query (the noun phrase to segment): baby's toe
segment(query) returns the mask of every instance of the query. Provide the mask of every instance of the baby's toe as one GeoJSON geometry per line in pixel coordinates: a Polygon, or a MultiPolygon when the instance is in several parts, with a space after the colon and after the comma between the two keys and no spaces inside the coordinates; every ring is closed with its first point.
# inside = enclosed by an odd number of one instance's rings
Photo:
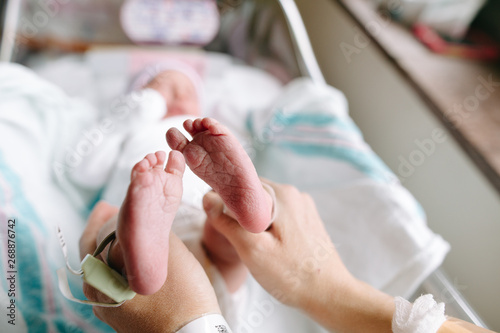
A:
{"type": "Polygon", "coordinates": [[[132,170],[131,176],[131,180],[134,180],[140,172],[141,174],[149,169],[149,161],[145,159],[143,159],[134,166],[132,170]]]}
{"type": "Polygon", "coordinates": [[[158,166],[163,167],[164,164],[166,159],[166,153],[162,151],[157,151],[155,154],[157,161],[156,165],[154,166],[158,166]]]}
{"type": "Polygon", "coordinates": [[[172,128],[167,131],[166,135],[166,139],[168,144],[171,149],[176,150],[182,153],[184,149],[189,143],[188,139],[177,129],[176,128],[172,128]]]}
{"type": "Polygon", "coordinates": [[[195,134],[200,132],[206,130],[206,129],[203,125],[202,119],[200,118],[196,119],[195,119],[193,123],[193,133],[189,133],[191,134],[195,134]]]}
{"type": "Polygon", "coordinates": [[[149,154],[143,159],[146,160],[149,162],[149,169],[157,164],[157,158],[156,154],[152,153],[149,154]]]}
{"type": "Polygon", "coordinates": [[[202,124],[204,128],[209,129],[213,126],[215,126],[219,123],[214,119],[206,117],[201,120],[201,124],[202,124]]]}
{"type": "Polygon", "coordinates": [[[204,118],[203,120],[203,124],[208,131],[213,135],[225,135],[230,133],[230,131],[223,125],[214,119],[210,118],[204,118]]]}
{"type": "Polygon", "coordinates": [[[188,133],[192,134],[193,130],[194,132],[193,124],[193,120],[191,119],[186,119],[188,120],[184,121],[183,126],[188,133]]]}
{"type": "Polygon", "coordinates": [[[174,150],[170,152],[167,164],[165,168],[165,170],[167,173],[182,177],[183,174],[185,169],[185,161],[183,155],[179,152],[174,150]]]}

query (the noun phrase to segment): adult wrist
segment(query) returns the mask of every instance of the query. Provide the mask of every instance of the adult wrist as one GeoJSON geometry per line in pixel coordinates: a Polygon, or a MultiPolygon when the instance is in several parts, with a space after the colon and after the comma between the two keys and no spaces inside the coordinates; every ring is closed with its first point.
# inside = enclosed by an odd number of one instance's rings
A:
{"type": "Polygon", "coordinates": [[[363,282],[356,279],[350,274],[345,275],[340,273],[338,277],[333,277],[330,281],[323,284],[323,293],[319,296],[317,301],[311,301],[311,307],[305,311],[316,321],[326,328],[333,331],[368,332],[368,331],[385,332],[392,332],[391,327],[394,310],[394,299],[363,282]]]}

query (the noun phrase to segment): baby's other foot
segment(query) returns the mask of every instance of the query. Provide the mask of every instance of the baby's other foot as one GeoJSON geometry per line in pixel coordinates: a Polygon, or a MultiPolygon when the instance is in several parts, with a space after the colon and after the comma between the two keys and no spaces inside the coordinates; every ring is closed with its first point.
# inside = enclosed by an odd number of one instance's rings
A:
{"type": "Polygon", "coordinates": [[[186,131],[192,135],[193,139],[189,141],[174,127],[167,132],[167,140],[170,147],[183,153],[186,163],[191,169],[196,174],[216,191],[242,227],[251,232],[257,233],[266,230],[270,223],[271,219],[272,201],[271,197],[263,188],[253,164],[243,148],[227,128],[211,118],[187,120],[183,124],[186,131]]]}
{"type": "Polygon", "coordinates": [[[207,210],[207,206],[213,206],[213,200],[221,200],[217,194],[213,192],[208,192],[203,199],[204,208],[207,214],[207,218],[204,227],[202,238],[202,242],[209,258],[216,267],[224,279],[228,291],[232,293],[236,292],[244,283],[248,276],[248,269],[246,268],[232,244],[220,233],[213,226],[214,220],[225,216],[223,215],[216,215],[207,210]]]}
{"type": "Polygon", "coordinates": [[[182,197],[182,180],[185,164],[183,155],[173,150],[169,156],[165,170],[163,167],[166,155],[163,151],[148,155],[141,161],[134,166],[131,176],[131,182],[125,199],[118,215],[117,240],[121,247],[127,277],[130,287],[137,293],[146,295],[154,293],[160,289],[166,280],[168,264],[169,235],[171,227],[182,197]]]}

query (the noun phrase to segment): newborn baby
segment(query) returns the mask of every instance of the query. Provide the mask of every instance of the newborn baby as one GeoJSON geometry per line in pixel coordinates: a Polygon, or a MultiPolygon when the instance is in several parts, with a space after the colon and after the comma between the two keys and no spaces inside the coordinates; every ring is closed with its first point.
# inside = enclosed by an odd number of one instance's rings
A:
{"type": "MultiPolygon", "coordinates": [[[[210,118],[192,119],[200,114],[200,93],[193,73],[181,67],[180,71],[172,68],[154,73],[154,77],[138,87],[154,91],[163,97],[166,107],[160,119],[179,118],[187,119],[183,122],[183,129],[193,137],[190,142],[178,128],[171,128],[166,135],[168,144],[172,150],[165,167],[166,154],[161,151],[148,155],[134,166],[131,172],[130,183],[118,215],[105,226],[101,234],[105,237],[116,225],[117,237],[109,254],[109,265],[119,271],[124,270],[132,289],[141,294],[151,294],[159,290],[166,280],[168,263],[169,234],[178,209],[182,202],[183,191],[190,191],[183,184],[185,164],[201,179],[220,195],[226,206],[229,214],[233,217],[249,232],[262,232],[270,225],[273,203],[272,196],[263,188],[252,162],[241,145],[225,126],[210,118]]],[[[204,228],[202,239],[205,248],[227,283],[231,281],[235,271],[241,271],[241,263],[229,242],[220,235],[207,223],[204,228]]],[[[115,149],[125,149],[127,144],[115,139],[115,149]]],[[[236,290],[239,283],[234,285],[228,284],[230,291],[236,290]]],[[[147,135],[162,135],[152,132],[147,135]]],[[[134,126],[133,120],[129,125],[134,126]]]]}

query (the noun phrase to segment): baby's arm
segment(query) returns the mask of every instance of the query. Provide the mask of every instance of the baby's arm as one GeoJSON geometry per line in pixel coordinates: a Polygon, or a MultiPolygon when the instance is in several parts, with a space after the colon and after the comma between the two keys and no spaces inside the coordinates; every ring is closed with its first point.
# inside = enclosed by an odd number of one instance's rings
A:
{"type": "Polygon", "coordinates": [[[132,132],[139,129],[146,124],[161,120],[166,111],[166,104],[164,99],[157,91],[150,89],[146,89],[141,91],[135,92],[117,99],[105,114],[82,134],[73,152],[79,155],[74,157],[75,165],[70,171],[70,179],[78,185],[84,188],[94,190],[101,188],[109,178],[122,149],[123,145],[132,132]]]}

